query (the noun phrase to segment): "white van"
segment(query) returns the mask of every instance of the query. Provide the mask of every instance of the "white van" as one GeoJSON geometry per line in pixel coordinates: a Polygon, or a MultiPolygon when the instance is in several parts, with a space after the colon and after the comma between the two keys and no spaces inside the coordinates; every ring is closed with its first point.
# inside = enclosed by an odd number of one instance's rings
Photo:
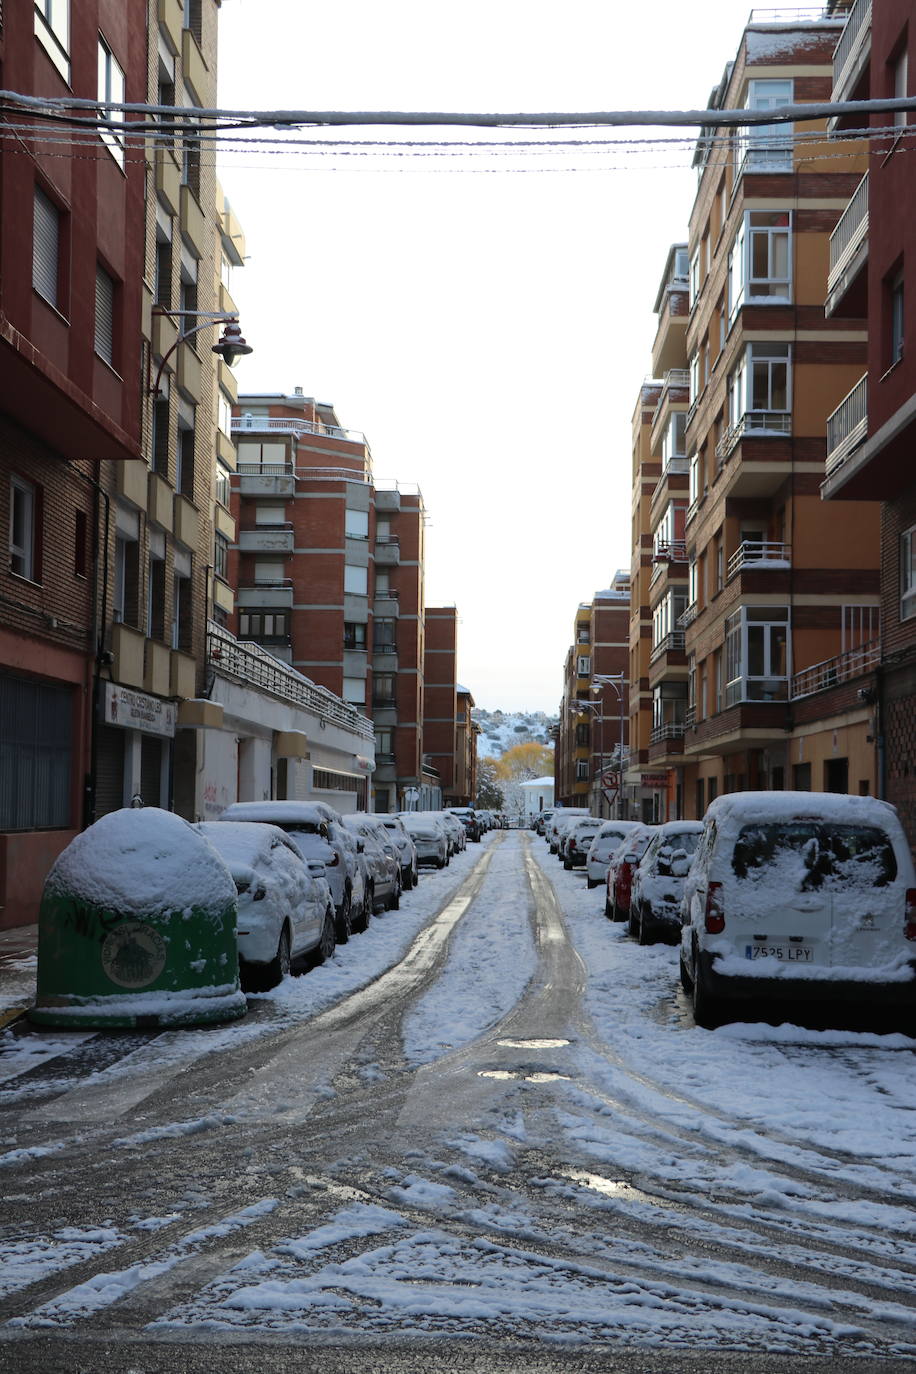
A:
{"type": "Polygon", "coordinates": [[[911,1016],[916,1010],[916,874],[905,834],[893,806],[873,798],[809,792],[742,792],[718,797],[706,811],[703,831],[686,879],[681,909],[680,979],[692,998],[696,1023],[710,1027],[728,1019],[742,999],[769,999],[790,1004],[837,1004],[899,1009],[911,1016]]]}

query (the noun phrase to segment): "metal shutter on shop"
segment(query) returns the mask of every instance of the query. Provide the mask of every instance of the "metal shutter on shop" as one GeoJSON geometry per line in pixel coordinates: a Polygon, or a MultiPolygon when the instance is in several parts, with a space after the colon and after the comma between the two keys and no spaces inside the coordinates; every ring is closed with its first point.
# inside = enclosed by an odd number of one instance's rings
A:
{"type": "Polygon", "coordinates": [[[58,303],[58,274],[60,227],[60,215],[54,204],[37,186],[34,191],[33,239],[33,286],[44,299],[56,307],[58,303]]]}
{"type": "Polygon", "coordinates": [[[66,827],[71,824],[72,720],[73,705],[72,688],[2,674],[0,678],[0,830],[23,830],[66,827]]]}
{"type": "Polygon", "coordinates": [[[159,739],[145,734],[141,740],[141,768],[140,791],[144,806],[161,806],[162,743],[159,739]]]}
{"type": "Polygon", "coordinates": [[[101,725],[96,729],[95,818],[123,808],[124,804],[125,731],[116,727],[101,725]]]}

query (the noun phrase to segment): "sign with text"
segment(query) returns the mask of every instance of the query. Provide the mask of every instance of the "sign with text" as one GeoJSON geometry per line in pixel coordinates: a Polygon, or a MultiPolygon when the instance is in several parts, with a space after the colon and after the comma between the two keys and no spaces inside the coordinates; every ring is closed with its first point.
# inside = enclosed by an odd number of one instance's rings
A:
{"type": "Polygon", "coordinates": [[[652,789],[666,788],[668,779],[667,773],[662,772],[660,773],[643,773],[641,776],[641,787],[652,789]]]}
{"type": "Polygon", "coordinates": [[[176,704],[114,683],[103,683],[102,708],[102,717],[105,723],[127,729],[134,729],[164,737],[174,737],[176,727],[176,704]]]}

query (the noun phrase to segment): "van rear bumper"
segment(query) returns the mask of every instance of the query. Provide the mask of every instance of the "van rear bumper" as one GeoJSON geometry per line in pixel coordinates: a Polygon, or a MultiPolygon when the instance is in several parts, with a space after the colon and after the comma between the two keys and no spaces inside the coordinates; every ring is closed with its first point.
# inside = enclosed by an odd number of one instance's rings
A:
{"type": "Polygon", "coordinates": [[[716,969],[718,958],[701,950],[698,955],[702,982],[708,994],[717,999],[736,1001],[763,1000],[795,1005],[829,1005],[839,1003],[884,1009],[907,1009],[916,1012],[916,959],[910,962],[911,978],[906,981],[890,981],[838,980],[794,977],[790,979],[720,974],[716,969]]]}

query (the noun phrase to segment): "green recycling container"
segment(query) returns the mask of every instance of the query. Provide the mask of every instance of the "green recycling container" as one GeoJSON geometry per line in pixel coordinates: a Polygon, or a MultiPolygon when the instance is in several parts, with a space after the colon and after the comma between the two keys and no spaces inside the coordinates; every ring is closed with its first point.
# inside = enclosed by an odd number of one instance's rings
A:
{"type": "Polygon", "coordinates": [[[154,807],[111,812],[77,837],[58,858],[46,881],[39,915],[37,997],[28,1017],[38,1024],[75,1027],[167,1027],[232,1020],[246,1014],[246,1000],[239,987],[236,921],[236,886],[226,864],[198,831],[177,815],[154,807]]]}

